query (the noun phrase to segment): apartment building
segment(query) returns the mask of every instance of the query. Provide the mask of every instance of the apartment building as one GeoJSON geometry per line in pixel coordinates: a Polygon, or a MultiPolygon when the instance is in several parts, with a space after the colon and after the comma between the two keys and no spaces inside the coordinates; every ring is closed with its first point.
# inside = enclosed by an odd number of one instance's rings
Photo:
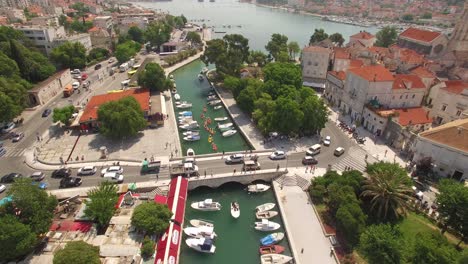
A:
{"type": "Polygon", "coordinates": [[[434,124],[439,125],[444,124],[459,119],[468,117],[468,83],[460,80],[452,80],[438,83],[431,88],[428,98],[427,103],[430,110],[430,114],[434,119],[434,124]]]}

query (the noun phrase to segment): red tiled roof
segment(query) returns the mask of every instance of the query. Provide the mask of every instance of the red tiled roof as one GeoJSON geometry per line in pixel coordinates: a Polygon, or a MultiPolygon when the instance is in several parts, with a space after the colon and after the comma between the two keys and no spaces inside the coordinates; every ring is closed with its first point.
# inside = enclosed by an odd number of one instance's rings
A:
{"type": "Polygon", "coordinates": [[[421,66],[419,66],[411,71],[411,73],[418,75],[419,77],[428,78],[434,78],[436,77],[435,74],[428,69],[421,66]]]}
{"type": "Polygon", "coordinates": [[[381,53],[386,54],[384,53],[389,53],[389,49],[384,47],[380,47],[372,46],[373,47],[369,47],[368,50],[372,52],[379,53],[379,54],[381,53]]]}
{"type": "Polygon", "coordinates": [[[135,98],[140,105],[143,111],[148,111],[150,107],[149,105],[150,93],[148,89],[137,88],[139,89],[131,89],[120,92],[103,94],[92,97],[84,110],[83,114],[80,119],[80,123],[85,122],[92,120],[97,120],[97,113],[100,105],[108,102],[115,101],[119,100],[125,97],[131,96],[135,98]]]}
{"type": "Polygon", "coordinates": [[[373,66],[369,66],[357,68],[351,68],[347,71],[353,73],[371,82],[388,81],[393,81],[394,79],[393,75],[392,74],[389,70],[384,67],[380,65],[377,65],[373,66]]]}
{"type": "Polygon", "coordinates": [[[395,80],[393,84],[393,89],[411,89],[416,88],[414,89],[426,88],[420,77],[416,75],[400,74],[396,74],[395,76],[395,80]]]}
{"type": "Polygon", "coordinates": [[[363,31],[361,32],[360,32],[349,37],[351,38],[362,39],[367,39],[365,40],[371,39],[376,37],[368,32],[364,31],[363,31]]]}
{"type": "Polygon", "coordinates": [[[428,112],[421,107],[420,107],[415,108],[399,109],[394,109],[394,113],[398,113],[398,123],[402,126],[421,124],[425,124],[432,123],[433,120],[429,116],[428,112]]]}
{"type": "Polygon", "coordinates": [[[328,71],[328,73],[336,77],[341,80],[345,80],[346,78],[346,73],[343,71],[328,71]]]}
{"type": "Polygon", "coordinates": [[[350,55],[348,51],[346,50],[348,49],[342,48],[335,48],[334,53],[335,51],[335,59],[349,59],[350,57],[350,55]]]}
{"type": "Polygon", "coordinates": [[[308,46],[303,48],[303,52],[318,52],[329,53],[331,52],[330,49],[321,47],[319,46],[308,46]]]}
{"type": "Polygon", "coordinates": [[[87,31],[90,32],[96,32],[100,31],[100,28],[95,26],[91,28],[87,31]]]}
{"type": "Polygon", "coordinates": [[[451,93],[460,94],[462,93],[464,89],[468,89],[468,83],[460,80],[454,80],[450,81],[445,81],[445,83],[446,87],[442,88],[442,89],[447,91],[451,93]]]}
{"type": "Polygon", "coordinates": [[[442,34],[440,32],[436,32],[425,30],[410,27],[404,31],[400,34],[400,37],[404,37],[424,42],[431,42],[436,38],[442,34]]]}
{"type": "Polygon", "coordinates": [[[364,62],[362,60],[358,59],[352,59],[350,62],[349,68],[358,68],[363,66],[364,64],[364,62]]]}

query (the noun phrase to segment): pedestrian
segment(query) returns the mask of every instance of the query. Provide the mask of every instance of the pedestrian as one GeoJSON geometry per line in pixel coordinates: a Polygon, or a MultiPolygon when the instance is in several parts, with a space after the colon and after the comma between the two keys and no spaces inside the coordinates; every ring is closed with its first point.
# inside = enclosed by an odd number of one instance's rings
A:
{"type": "Polygon", "coordinates": [[[305,166],[305,172],[306,174],[308,170],[308,166],[305,166]]]}
{"type": "Polygon", "coordinates": [[[233,175],[235,175],[236,171],[236,169],[233,170],[233,175]]]}
{"type": "Polygon", "coordinates": [[[334,252],[334,249],[332,245],[330,248],[330,256],[333,256],[334,252]]]}
{"type": "Polygon", "coordinates": [[[385,150],[384,157],[386,157],[388,150],[385,150]]]}
{"type": "Polygon", "coordinates": [[[206,170],[204,170],[204,176],[206,179],[206,170]]]}
{"type": "Polygon", "coordinates": [[[315,173],[316,167],[314,164],[313,169],[313,173],[315,173]]]}
{"type": "Polygon", "coordinates": [[[213,171],[211,169],[211,177],[213,177],[213,171]]]}
{"type": "Polygon", "coordinates": [[[171,151],[171,160],[173,157],[173,153],[171,151]]]}
{"type": "Polygon", "coordinates": [[[159,175],[157,173],[156,175],[157,181],[159,179],[159,175]]]}
{"type": "Polygon", "coordinates": [[[82,155],[81,158],[82,162],[84,159],[84,155],[82,155]]]}
{"type": "Polygon", "coordinates": [[[301,249],[301,255],[304,251],[304,248],[301,249]]]}
{"type": "Polygon", "coordinates": [[[277,164],[276,171],[279,171],[280,166],[281,165],[277,164]]]}

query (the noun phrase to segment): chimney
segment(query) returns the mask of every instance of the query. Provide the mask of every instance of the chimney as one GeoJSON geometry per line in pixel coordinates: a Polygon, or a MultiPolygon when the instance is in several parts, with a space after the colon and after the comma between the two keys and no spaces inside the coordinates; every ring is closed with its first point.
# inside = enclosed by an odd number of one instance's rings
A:
{"type": "Polygon", "coordinates": [[[377,75],[378,74],[374,74],[374,78],[373,79],[375,83],[377,76],[377,75]]]}

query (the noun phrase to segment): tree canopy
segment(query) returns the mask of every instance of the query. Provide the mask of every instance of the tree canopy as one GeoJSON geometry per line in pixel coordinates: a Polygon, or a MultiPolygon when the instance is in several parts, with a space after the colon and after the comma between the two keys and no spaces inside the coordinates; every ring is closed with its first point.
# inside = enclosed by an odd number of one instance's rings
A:
{"type": "Polygon", "coordinates": [[[147,88],[151,89],[153,91],[159,91],[161,92],[171,88],[172,84],[170,80],[168,80],[163,69],[156,63],[149,63],[145,65],[145,69],[139,73],[138,80],[138,85],[147,88]]]}
{"type": "Polygon", "coordinates": [[[288,46],[289,58],[291,61],[295,61],[296,57],[297,53],[298,55],[300,51],[300,47],[299,45],[296,41],[292,41],[288,43],[288,46]]]}
{"type": "Polygon", "coordinates": [[[0,244],[2,245],[0,248],[0,258],[3,261],[13,261],[18,258],[25,255],[30,252],[36,243],[36,235],[27,224],[21,223],[15,216],[11,215],[0,215],[0,244]]]}
{"type": "Polygon", "coordinates": [[[374,225],[367,227],[360,237],[360,250],[367,259],[369,263],[396,264],[403,262],[403,255],[404,243],[402,235],[398,228],[390,225],[378,224],[380,225],[374,225]]]}
{"type": "Polygon", "coordinates": [[[261,51],[250,51],[249,58],[248,56],[247,62],[250,64],[256,63],[259,67],[263,67],[266,65],[267,61],[267,55],[261,51]]]}
{"type": "Polygon", "coordinates": [[[53,264],[71,264],[69,263],[78,264],[99,264],[101,263],[99,255],[99,247],[91,245],[83,241],[71,241],[66,244],[64,248],[57,251],[54,255],[53,264]]]}
{"type": "Polygon", "coordinates": [[[323,30],[325,29],[315,29],[313,34],[310,38],[309,43],[309,45],[313,45],[313,44],[324,40],[328,38],[329,37],[328,34],[323,30]]]}
{"type": "Polygon", "coordinates": [[[123,63],[129,61],[131,57],[135,56],[140,50],[141,48],[141,44],[132,40],[129,40],[125,42],[118,45],[117,46],[114,55],[119,63],[123,63]]]}
{"type": "Polygon", "coordinates": [[[168,209],[167,205],[163,205],[152,202],[144,203],[137,206],[134,210],[131,220],[131,224],[138,229],[143,231],[149,235],[158,234],[162,234],[166,230],[169,225],[169,222],[172,216],[172,212],[168,209]]]}
{"type": "Polygon", "coordinates": [[[173,28],[169,25],[163,22],[159,21],[155,22],[153,22],[148,25],[146,30],[144,34],[145,39],[150,42],[151,45],[155,47],[159,52],[159,49],[161,45],[169,40],[172,29],[173,28]]]}
{"type": "Polygon", "coordinates": [[[86,64],[86,48],[79,42],[65,42],[65,43],[53,49],[50,55],[51,59],[58,65],[60,65],[60,68],[64,69],[68,68],[73,69],[81,69],[85,68],[86,64]]]}
{"type": "Polygon", "coordinates": [[[93,61],[97,62],[102,61],[110,57],[110,53],[108,49],[101,48],[97,47],[99,48],[94,48],[91,50],[90,51],[87,57],[88,62],[93,62],[93,61]]]}
{"type": "Polygon", "coordinates": [[[73,105],[69,105],[61,108],[55,108],[53,111],[53,122],[57,122],[59,121],[67,126],[70,125],[70,120],[72,116],[75,111],[75,107],[73,105]]]}
{"type": "Polygon", "coordinates": [[[333,43],[337,43],[335,44],[340,47],[344,44],[345,40],[341,34],[339,33],[334,33],[329,36],[329,38],[333,43]]]}
{"type": "Polygon", "coordinates": [[[98,110],[98,120],[100,124],[100,133],[110,138],[119,139],[135,136],[138,132],[142,130],[147,126],[147,122],[142,111],[141,107],[134,97],[129,96],[119,100],[106,103],[100,106],[98,110]]]}
{"type": "Polygon", "coordinates": [[[282,53],[288,54],[288,38],[287,36],[275,33],[271,36],[271,40],[269,41],[265,47],[265,48],[269,53],[270,58],[274,59],[276,61],[280,61],[280,57],[282,53]]]}
{"type": "Polygon", "coordinates": [[[376,33],[376,39],[375,46],[384,47],[388,47],[396,42],[398,35],[398,34],[395,27],[391,26],[386,26],[376,33]]]}
{"type": "Polygon", "coordinates": [[[198,45],[202,44],[202,40],[200,34],[196,32],[192,31],[189,31],[186,36],[186,40],[191,42],[193,46],[194,44],[197,45],[198,45]]]}
{"type": "Polygon", "coordinates": [[[86,216],[93,220],[97,222],[100,227],[103,227],[107,225],[114,214],[115,210],[115,206],[118,200],[118,195],[117,193],[118,189],[117,185],[116,185],[111,182],[105,181],[106,182],[101,182],[99,186],[92,189],[87,193],[89,200],[85,200],[86,208],[84,212],[86,216]]]}
{"type": "Polygon", "coordinates": [[[414,248],[412,256],[410,258],[410,263],[421,264],[445,264],[456,263],[459,256],[454,246],[449,244],[446,238],[439,234],[431,233],[418,233],[415,238],[414,248]]]}
{"type": "Polygon", "coordinates": [[[136,26],[131,26],[133,27],[130,27],[127,33],[130,39],[141,44],[142,44],[145,42],[144,33],[140,28],[136,26]]]}

